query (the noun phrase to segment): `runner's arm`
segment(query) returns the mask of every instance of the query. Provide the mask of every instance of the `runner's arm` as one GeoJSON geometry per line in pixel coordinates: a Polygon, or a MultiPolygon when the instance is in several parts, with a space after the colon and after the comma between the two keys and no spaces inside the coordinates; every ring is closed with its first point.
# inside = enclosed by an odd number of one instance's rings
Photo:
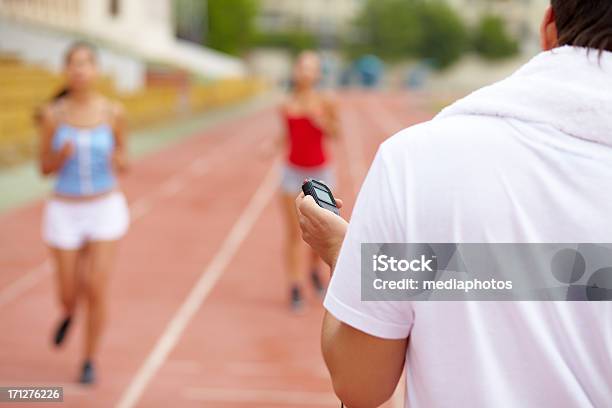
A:
{"type": "Polygon", "coordinates": [[[129,160],[128,162],[127,143],[127,124],[125,111],[122,105],[116,102],[113,109],[113,115],[114,119],[113,124],[113,130],[116,146],[113,158],[113,163],[116,169],[120,172],[125,172],[128,168],[129,160]]]}
{"type": "Polygon", "coordinates": [[[333,96],[328,94],[323,96],[323,104],[325,113],[326,121],[325,129],[327,136],[333,139],[337,139],[341,136],[340,131],[338,110],[338,106],[336,101],[333,96]]]}
{"type": "Polygon", "coordinates": [[[69,142],[64,144],[60,150],[56,152],[52,148],[52,142],[57,126],[51,106],[45,106],[37,115],[37,120],[39,127],[40,140],[39,149],[39,165],[40,170],[43,175],[50,175],[60,170],[66,161],[74,153],[74,146],[69,142]]]}

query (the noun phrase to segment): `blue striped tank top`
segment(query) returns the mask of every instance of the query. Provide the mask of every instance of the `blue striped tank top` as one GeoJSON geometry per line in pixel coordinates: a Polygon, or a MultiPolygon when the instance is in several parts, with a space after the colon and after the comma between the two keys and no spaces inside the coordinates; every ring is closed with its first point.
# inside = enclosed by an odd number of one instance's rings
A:
{"type": "Polygon", "coordinates": [[[73,196],[86,196],[100,194],[114,189],[117,183],[112,164],[112,156],[115,149],[115,140],[111,126],[107,124],[103,124],[89,128],[80,128],[63,123],[58,126],[52,141],[52,147],[53,151],[59,151],[66,142],[71,141],[74,147],[74,154],[66,160],[58,175],[54,191],[60,195],[73,196]]]}

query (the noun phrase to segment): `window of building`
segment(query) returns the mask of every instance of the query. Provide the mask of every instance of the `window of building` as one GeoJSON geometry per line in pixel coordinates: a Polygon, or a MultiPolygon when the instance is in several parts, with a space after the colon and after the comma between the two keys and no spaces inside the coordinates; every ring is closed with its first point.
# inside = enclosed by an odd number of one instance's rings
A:
{"type": "Polygon", "coordinates": [[[110,14],[111,16],[116,17],[120,14],[120,0],[110,0],[110,9],[109,7],[110,14]]]}

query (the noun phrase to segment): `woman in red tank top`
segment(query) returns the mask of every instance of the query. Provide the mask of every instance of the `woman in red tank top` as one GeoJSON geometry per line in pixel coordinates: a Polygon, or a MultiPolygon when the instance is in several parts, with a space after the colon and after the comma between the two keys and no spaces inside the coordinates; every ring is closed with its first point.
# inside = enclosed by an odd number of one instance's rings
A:
{"type": "MultiPolygon", "coordinates": [[[[325,146],[328,139],[335,139],[338,135],[338,123],[335,103],[329,98],[317,91],[316,87],[321,75],[321,65],[319,57],[313,52],[303,52],[298,58],[293,71],[293,91],[281,108],[281,114],[285,123],[286,133],[282,139],[286,148],[286,160],[283,167],[281,184],[283,208],[286,216],[287,232],[287,239],[285,251],[286,268],[290,286],[290,303],[292,310],[299,311],[303,306],[303,287],[304,275],[302,258],[305,245],[301,239],[295,205],[295,199],[301,190],[301,185],[306,178],[322,180],[332,187],[334,180],[325,146]]],[[[310,280],[318,294],[323,296],[325,288],[319,274],[323,264],[316,254],[310,250],[308,269],[310,273],[310,280]]]]}

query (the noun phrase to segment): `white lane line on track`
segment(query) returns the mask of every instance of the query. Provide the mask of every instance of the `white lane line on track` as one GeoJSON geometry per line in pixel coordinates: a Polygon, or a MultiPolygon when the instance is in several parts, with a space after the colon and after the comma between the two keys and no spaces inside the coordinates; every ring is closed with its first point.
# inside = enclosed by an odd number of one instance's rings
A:
{"type": "Polygon", "coordinates": [[[292,406],[298,406],[302,405],[307,406],[328,406],[337,408],[339,404],[337,400],[332,393],[279,390],[251,389],[240,389],[194,388],[189,388],[181,392],[181,396],[185,399],[206,402],[248,403],[255,404],[284,404],[292,406]]]}
{"type": "Polygon", "coordinates": [[[190,169],[195,175],[201,175],[205,173],[210,169],[210,165],[209,161],[202,157],[196,160],[191,164],[190,169]]]}
{"type": "Polygon", "coordinates": [[[152,209],[153,203],[151,200],[145,199],[141,199],[133,203],[130,207],[130,217],[132,223],[141,218],[152,209]]]}
{"type": "Polygon", "coordinates": [[[116,408],[131,408],[137,403],[148,384],[160,368],[182,335],[185,329],[224,272],[260,215],[272,198],[277,187],[278,161],[275,161],[268,173],[231,229],[215,256],[203,271],[199,279],[166,327],[158,341],[117,403],[116,408]]]}
{"type": "Polygon", "coordinates": [[[48,260],[33,268],[30,271],[23,275],[3,289],[0,293],[0,308],[19,296],[33,286],[47,274],[51,272],[51,264],[48,260]]]}
{"type": "Polygon", "coordinates": [[[151,210],[156,200],[163,198],[168,198],[177,194],[188,184],[188,180],[190,173],[197,177],[203,176],[211,169],[208,165],[208,160],[203,157],[200,157],[192,162],[186,171],[182,171],[172,176],[162,183],[159,187],[143,197],[134,201],[130,206],[130,215],[133,222],[141,218],[151,210]]]}
{"type": "Polygon", "coordinates": [[[168,198],[177,194],[188,185],[188,178],[190,173],[197,177],[205,175],[210,169],[208,160],[203,157],[200,157],[192,162],[187,171],[182,171],[169,178],[164,182],[155,190],[141,198],[134,201],[130,208],[131,221],[135,221],[141,218],[151,210],[156,200],[162,198],[168,198]]]}
{"type": "Polygon", "coordinates": [[[170,197],[176,195],[184,187],[187,180],[181,173],[179,176],[175,177],[164,183],[161,187],[160,192],[162,196],[170,197]]]}

